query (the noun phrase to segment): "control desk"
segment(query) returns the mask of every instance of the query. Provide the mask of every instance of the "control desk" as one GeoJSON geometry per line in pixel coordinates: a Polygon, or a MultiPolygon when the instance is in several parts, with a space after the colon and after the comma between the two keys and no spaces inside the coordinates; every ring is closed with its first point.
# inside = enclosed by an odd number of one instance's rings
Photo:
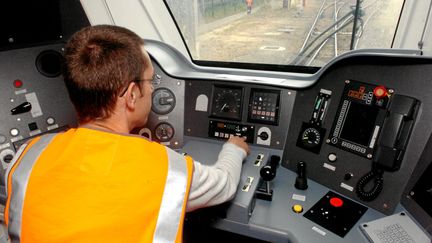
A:
{"type": "Polygon", "coordinates": [[[189,217],[188,222],[196,227],[205,224],[218,229],[270,242],[367,242],[367,237],[362,232],[365,223],[400,212],[412,213],[422,231],[430,231],[430,214],[408,210],[401,204],[402,198],[410,198],[409,194],[416,179],[412,178],[413,173],[420,176],[419,168],[428,166],[432,158],[426,151],[432,129],[428,122],[432,117],[431,81],[432,59],[355,53],[337,59],[312,76],[309,83],[304,80],[291,80],[287,86],[267,84],[258,77],[250,78],[234,75],[232,70],[223,71],[197,68],[186,62],[167,46],[146,42],[149,52],[155,61],[156,72],[161,75],[158,89],[180,89],[181,93],[173,92],[180,112],[176,113],[176,107],[172,108],[173,115],[153,113],[148,125],[149,136],[158,139],[158,129],[162,125],[171,127],[164,133],[172,135],[172,139],[160,140],[165,144],[186,153],[204,164],[212,164],[216,159],[222,143],[231,135],[245,136],[251,147],[251,153],[244,162],[240,183],[235,198],[226,205],[203,210],[189,217]],[[265,169],[275,157],[279,157],[273,169],[265,169]],[[176,69],[163,65],[176,63],[176,69]],[[185,122],[175,128],[178,120],[185,122]]]}
{"type": "MultiPolygon", "coordinates": [[[[205,226],[264,241],[277,242],[368,242],[363,228],[371,221],[401,212],[414,219],[415,225],[430,237],[432,226],[430,206],[430,180],[424,179],[431,175],[432,146],[430,121],[432,117],[432,59],[412,56],[355,52],[339,57],[313,75],[282,78],[278,73],[226,69],[198,68],[187,61],[175,50],[160,42],[146,41],[146,47],[152,58],[156,74],[152,99],[153,105],[147,126],[135,132],[191,156],[196,160],[209,165],[215,162],[222,145],[231,135],[245,136],[252,150],[243,163],[240,182],[235,197],[226,204],[202,210],[188,216],[187,224],[205,226]]],[[[1,89],[0,126],[0,159],[3,171],[7,171],[14,154],[20,145],[32,137],[48,132],[55,132],[76,126],[76,119],[60,74],[60,60],[62,45],[57,44],[0,52],[1,89]],[[15,63],[7,62],[13,55],[15,63]]],[[[1,199],[4,203],[4,178],[1,178],[1,199]]]]}

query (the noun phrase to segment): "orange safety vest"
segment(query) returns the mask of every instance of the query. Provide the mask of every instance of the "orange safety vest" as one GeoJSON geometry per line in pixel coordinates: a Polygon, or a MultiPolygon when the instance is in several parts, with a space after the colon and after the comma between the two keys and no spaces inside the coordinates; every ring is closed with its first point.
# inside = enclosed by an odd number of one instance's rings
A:
{"type": "Polygon", "coordinates": [[[33,140],[18,151],[9,172],[6,185],[8,197],[5,209],[5,219],[12,242],[143,242],[181,242],[184,215],[192,176],[193,162],[190,157],[184,157],[170,149],[138,136],[129,136],[85,128],[77,128],[58,134],[47,134],[33,140]]]}

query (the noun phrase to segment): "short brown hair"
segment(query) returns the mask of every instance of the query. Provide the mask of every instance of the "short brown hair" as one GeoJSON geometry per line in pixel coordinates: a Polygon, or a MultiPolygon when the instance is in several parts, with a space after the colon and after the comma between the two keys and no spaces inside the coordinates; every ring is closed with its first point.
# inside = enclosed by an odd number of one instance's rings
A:
{"type": "Polygon", "coordinates": [[[106,25],[98,25],[84,28],[73,35],[65,46],[65,50],[64,77],[71,101],[74,105],[77,112],[79,121],[83,123],[99,118],[105,118],[109,117],[113,110],[118,94],[130,81],[140,79],[148,62],[143,56],[141,48],[143,44],[143,40],[138,35],[131,31],[122,27],[106,25]]]}

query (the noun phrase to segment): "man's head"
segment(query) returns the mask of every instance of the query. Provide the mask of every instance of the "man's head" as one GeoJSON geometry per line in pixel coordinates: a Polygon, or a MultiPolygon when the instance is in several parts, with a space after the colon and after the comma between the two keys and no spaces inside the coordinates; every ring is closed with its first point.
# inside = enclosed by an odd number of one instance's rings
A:
{"type": "Polygon", "coordinates": [[[147,92],[147,87],[142,80],[149,80],[153,74],[153,69],[148,55],[143,48],[143,41],[138,35],[127,29],[116,26],[100,25],[96,26],[86,27],[73,35],[66,45],[65,50],[65,65],[64,70],[65,82],[68,89],[70,98],[76,109],[80,123],[85,123],[99,119],[105,119],[110,117],[115,110],[116,104],[119,99],[125,99],[125,105],[129,102],[128,98],[138,99],[144,96],[146,104],[142,112],[146,117],[150,111],[151,99],[151,92],[147,92]]]}

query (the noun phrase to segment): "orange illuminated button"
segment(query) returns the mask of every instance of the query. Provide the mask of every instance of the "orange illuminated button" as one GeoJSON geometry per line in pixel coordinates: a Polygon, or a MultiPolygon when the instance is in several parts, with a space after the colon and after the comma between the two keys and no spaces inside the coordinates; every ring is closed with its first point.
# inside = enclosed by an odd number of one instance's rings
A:
{"type": "Polygon", "coordinates": [[[376,86],[378,87],[374,88],[373,93],[376,98],[379,99],[383,98],[387,96],[387,89],[383,86],[376,86]]]}
{"type": "Polygon", "coordinates": [[[330,204],[334,207],[341,207],[343,204],[343,200],[339,198],[335,197],[334,197],[330,199],[330,204]]]}

